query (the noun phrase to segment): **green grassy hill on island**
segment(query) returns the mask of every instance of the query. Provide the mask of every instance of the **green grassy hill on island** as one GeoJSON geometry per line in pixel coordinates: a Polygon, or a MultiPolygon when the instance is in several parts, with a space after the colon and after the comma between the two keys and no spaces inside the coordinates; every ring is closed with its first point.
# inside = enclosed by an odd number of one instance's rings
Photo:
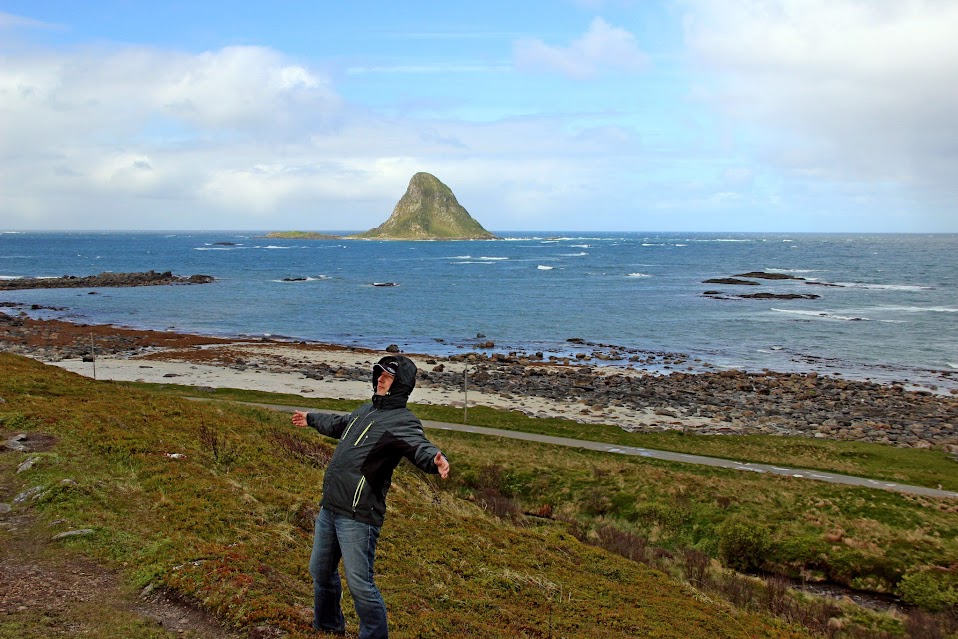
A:
{"type": "Polygon", "coordinates": [[[476,239],[496,239],[494,235],[482,227],[458,202],[450,188],[431,174],[420,171],[411,178],[406,192],[397,204],[388,220],[381,225],[357,236],[366,239],[404,239],[408,240],[449,239],[461,240],[476,239]]]}

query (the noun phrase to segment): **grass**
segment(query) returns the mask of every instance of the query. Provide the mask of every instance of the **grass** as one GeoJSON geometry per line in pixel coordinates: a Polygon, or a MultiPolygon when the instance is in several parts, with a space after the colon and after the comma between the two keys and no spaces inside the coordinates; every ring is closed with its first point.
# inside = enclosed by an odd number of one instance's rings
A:
{"type": "MultiPolygon", "coordinates": [[[[900,483],[958,491],[958,464],[943,451],[899,448],[878,444],[763,435],[698,436],[677,432],[647,434],[626,432],[617,426],[586,424],[560,418],[544,419],[529,417],[519,412],[476,406],[467,411],[470,425],[483,426],[614,444],[710,456],[745,462],[772,464],[832,472],[900,483]]],[[[235,401],[244,401],[348,411],[359,405],[357,401],[320,399],[235,389],[218,389],[200,392],[195,387],[158,384],[129,383],[134,387],[181,396],[200,396],[235,401]]],[[[462,410],[453,407],[430,405],[412,405],[420,419],[462,423],[462,410]]]]}
{"type": "MultiPolygon", "coordinates": [[[[292,429],[285,415],[236,404],[200,404],[152,391],[90,380],[20,357],[0,353],[0,435],[41,431],[59,440],[29,471],[15,474],[21,455],[0,454],[0,485],[17,491],[40,485],[43,493],[28,505],[47,531],[92,528],[95,533],[58,542],[64,549],[96,559],[118,570],[129,588],[157,585],[193,602],[237,628],[271,627],[295,638],[308,635],[312,588],[306,568],[311,542],[311,526],[322,483],[323,459],[332,446],[314,433],[292,429]]],[[[389,606],[392,635],[398,638],[451,636],[483,638],[522,637],[800,638],[809,636],[806,630],[702,596],[666,574],[583,542],[564,524],[545,519],[540,526],[517,525],[492,516],[469,498],[469,483],[441,484],[402,465],[395,476],[377,564],[378,580],[389,606]]],[[[516,466],[515,492],[520,498],[535,480],[523,473],[550,467],[554,457],[571,470],[579,461],[551,448],[530,463],[525,445],[443,433],[441,443],[465,478],[489,465],[480,452],[498,450],[516,466]]],[[[86,636],[155,636],[121,611],[110,615],[103,606],[86,636]]],[[[5,615],[0,630],[18,636],[45,636],[49,625],[26,610],[5,615]]],[[[348,593],[344,606],[350,628],[357,628],[348,593]]],[[[661,474],[678,470],[647,462],[645,467],[661,474]]],[[[579,469],[564,484],[571,487],[582,473],[579,469]]],[[[85,610],[74,606],[70,615],[83,615],[85,610]]]]}

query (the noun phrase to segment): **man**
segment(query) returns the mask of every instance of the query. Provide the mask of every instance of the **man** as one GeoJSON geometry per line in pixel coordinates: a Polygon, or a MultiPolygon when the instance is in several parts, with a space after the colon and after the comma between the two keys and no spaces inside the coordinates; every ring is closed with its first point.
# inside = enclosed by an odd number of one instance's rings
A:
{"type": "Polygon", "coordinates": [[[386,639],[388,635],[385,603],[373,580],[373,567],[377,542],[385,514],[385,501],[394,469],[404,456],[423,471],[448,477],[449,463],[439,449],[426,439],[420,420],[405,407],[415,384],[417,369],[412,361],[402,356],[386,356],[373,366],[372,384],[375,392],[372,400],[345,417],[297,410],[292,419],[294,426],[314,428],[320,433],[340,440],[325,472],[320,514],[316,517],[314,541],[309,567],[314,583],[314,628],[336,634],[345,634],[345,623],[340,602],[342,591],[338,565],[342,558],[347,582],[360,622],[359,639],[386,639]]]}

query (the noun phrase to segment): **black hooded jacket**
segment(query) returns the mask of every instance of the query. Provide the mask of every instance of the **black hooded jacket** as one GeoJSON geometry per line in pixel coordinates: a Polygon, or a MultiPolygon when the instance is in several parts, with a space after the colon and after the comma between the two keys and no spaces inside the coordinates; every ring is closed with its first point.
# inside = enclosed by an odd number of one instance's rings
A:
{"type": "MultiPolygon", "coordinates": [[[[340,440],[325,472],[321,507],[372,525],[381,526],[385,517],[386,497],[393,471],[404,456],[426,473],[439,473],[434,461],[439,449],[426,439],[421,422],[406,406],[410,394],[415,386],[417,369],[414,363],[404,356],[391,356],[381,359],[379,364],[396,363],[398,370],[387,396],[374,395],[372,400],[345,416],[310,412],[306,422],[320,433],[340,440]]],[[[375,366],[373,374],[374,392],[380,373],[380,366],[375,366]]]]}

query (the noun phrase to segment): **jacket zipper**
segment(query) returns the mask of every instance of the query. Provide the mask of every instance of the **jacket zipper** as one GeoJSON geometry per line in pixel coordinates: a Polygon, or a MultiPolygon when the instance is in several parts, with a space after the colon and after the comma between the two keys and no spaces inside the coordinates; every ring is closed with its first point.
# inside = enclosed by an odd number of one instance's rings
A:
{"type": "Polygon", "coordinates": [[[361,497],[361,494],[366,482],[365,476],[362,476],[359,481],[356,489],[354,495],[352,507],[353,509],[353,513],[355,513],[361,497]]]}

